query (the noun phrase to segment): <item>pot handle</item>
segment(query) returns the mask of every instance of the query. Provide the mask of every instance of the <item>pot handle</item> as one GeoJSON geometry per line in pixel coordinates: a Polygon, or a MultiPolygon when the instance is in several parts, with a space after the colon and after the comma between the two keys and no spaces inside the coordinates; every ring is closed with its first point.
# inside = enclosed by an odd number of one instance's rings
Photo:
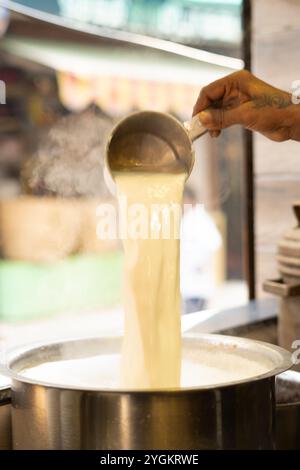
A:
{"type": "Polygon", "coordinates": [[[287,298],[288,297],[300,296],[300,283],[296,284],[288,284],[284,283],[283,279],[276,279],[272,280],[268,280],[263,283],[263,290],[266,292],[283,297],[287,298]]]}

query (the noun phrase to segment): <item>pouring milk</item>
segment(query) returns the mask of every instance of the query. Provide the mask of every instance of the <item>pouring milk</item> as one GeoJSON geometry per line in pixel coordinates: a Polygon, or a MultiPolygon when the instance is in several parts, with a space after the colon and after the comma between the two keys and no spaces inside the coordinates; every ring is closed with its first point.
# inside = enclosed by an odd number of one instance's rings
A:
{"type": "Polygon", "coordinates": [[[124,294],[125,332],[122,351],[122,385],[131,388],[155,388],[180,386],[181,348],[179,273],[179,239],[183,189],[186,175],[184,174],[122,172],[114,175],[116,181],[119,204],[123,196],[127,199],[128,211],[139,212],[139,229],[133,234],[131,229],[135,229],[132,218],[128,216],[128,229],[123,241],[125,258],[124,273],[124,294]]]}

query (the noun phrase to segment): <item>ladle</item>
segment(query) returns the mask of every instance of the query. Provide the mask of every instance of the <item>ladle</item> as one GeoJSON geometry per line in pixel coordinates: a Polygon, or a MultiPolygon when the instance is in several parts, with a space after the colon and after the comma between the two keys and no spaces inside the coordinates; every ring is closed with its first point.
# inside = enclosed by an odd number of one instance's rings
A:
{"type": "Polygon", "coordinates": [[[194,160],[194,154],[192,146],[192,142],[205,133],[207,129],[201,125],[198,115],[194,116],[191,120],[183,124],[171,115],[153,111],[136,112],[126,117],[119,122],[112,131],[106,149],[106,165],[112,177],[115,172],[125,171],[178,173],[185,172],[188,176],[193,168],[194,160]]]}

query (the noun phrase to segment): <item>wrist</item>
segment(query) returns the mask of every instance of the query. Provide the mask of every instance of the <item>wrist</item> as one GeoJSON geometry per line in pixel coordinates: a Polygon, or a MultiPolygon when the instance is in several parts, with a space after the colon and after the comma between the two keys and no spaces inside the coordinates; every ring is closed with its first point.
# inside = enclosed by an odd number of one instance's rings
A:
{"type": "Polygon", "coordinates": [[[287,114],[286,119],[286,123],[289,128],[290,132],[290,139],[298,141],[300,141],[300,103],[298,104],[291,104],[287,109],[286,107],[287,114]]]}

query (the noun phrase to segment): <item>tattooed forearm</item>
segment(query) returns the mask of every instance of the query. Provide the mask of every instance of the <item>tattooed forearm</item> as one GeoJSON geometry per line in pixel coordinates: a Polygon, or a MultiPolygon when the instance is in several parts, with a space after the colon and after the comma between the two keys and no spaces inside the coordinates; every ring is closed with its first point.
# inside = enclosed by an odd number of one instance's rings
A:
{"type": "Polygon", "coordinates": [[[286,97],[283,93],[276,93],[268,94],[264,93],[257,96],[253,96],[252,100],[253,106],[254,108],[273,107],[279,109],[285,108],[291,105],[292,105],[291,95],[287,94],[286,93],[286,97]]]}

